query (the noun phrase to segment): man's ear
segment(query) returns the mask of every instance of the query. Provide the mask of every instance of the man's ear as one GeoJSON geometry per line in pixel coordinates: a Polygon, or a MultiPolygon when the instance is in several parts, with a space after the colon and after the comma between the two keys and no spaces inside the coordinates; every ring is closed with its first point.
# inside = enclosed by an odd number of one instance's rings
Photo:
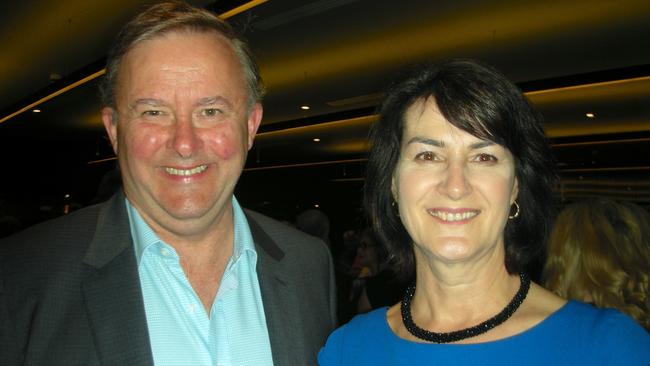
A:
{"type": "Polygon", "coordinates": [[[259,103],[255,103],[250,112],[248,117],[247,126],[248,140],[247,138],[248,144],[248,151],[252,148],[255,136],[259,127],[260,126],[263,114],[263,106],[259,103]]]}
{"type": "Polygon", "coordinates": [[[116,156],[118,153],[117,122],[117,111],[110,107],[106,107],[101,110],[102,120],[103,124],[105,128],[115,154],[116,156]]]}

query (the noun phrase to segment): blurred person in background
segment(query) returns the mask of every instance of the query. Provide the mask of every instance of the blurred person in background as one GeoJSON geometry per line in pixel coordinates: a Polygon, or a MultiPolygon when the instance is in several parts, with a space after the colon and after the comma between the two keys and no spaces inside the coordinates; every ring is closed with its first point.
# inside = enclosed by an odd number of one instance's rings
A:
{"type": "Polygon", "coordinates": [[[329,245],[330,243],[330,221],[327,215],[322,211],[313,207],[312,209],[308,209],[301,212],[296,216],[295,227],[304,232],[319,238],[329,245]]]}
{"type": "Polygon", "coordinates": [[[591,303],[600,308],[615,308],[629,315],[649,331],[650,327],[650,214],[642,208],[629,202],[619,202],[605,198],[593,198],[569,205],[558,215],[549,240],[547,258],[543,275],[545,286],[558,295],[567,298],[591,303]]]}
{"type": "Polygon", "coordinates": [[[383,246],[378,245],[377,241],[371,229],[362,230],[360,244],[357,253],[357,260],[359,269],[357,278],[354,280],[351,295],[351,300],[356,306],[356,313],[361,314],[380,307],[390,306],[400,300],[408,282],[398,278],[388,263],[388,256],[383,246]]]}

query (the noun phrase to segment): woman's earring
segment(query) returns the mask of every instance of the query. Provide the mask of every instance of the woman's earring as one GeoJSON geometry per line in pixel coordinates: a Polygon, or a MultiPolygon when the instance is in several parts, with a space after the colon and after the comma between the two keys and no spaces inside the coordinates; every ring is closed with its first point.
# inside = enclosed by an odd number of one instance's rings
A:
{"type": "MultiPolygon", "coordinates": [[[[516,211],[515,213],[508,216],[509,219],[514,219],[518,217],[520,213],[520,207],[517,202],[518,201],[514,201],[513,203],[516,209],[516,211]]],[[[510,211],[512,211],[512,206],[511,209],[510,211]]]]}

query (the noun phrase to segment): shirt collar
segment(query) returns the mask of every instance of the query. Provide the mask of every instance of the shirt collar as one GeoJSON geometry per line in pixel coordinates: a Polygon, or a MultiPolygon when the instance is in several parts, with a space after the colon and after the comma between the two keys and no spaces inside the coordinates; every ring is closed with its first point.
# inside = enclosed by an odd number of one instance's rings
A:
{"type": "Polygon", "coordinates": [[[141,259],[146,249],[159,242],[163,243],[159,238],[142,218],[134,206],[130,204],[129,200],[125,197],[125,202],[129,219],[131,233],[134,243],[135,252],[138,265],[140,265],[141,259]]]}
{"type": "MultiPolygon", "coordinates": [[[[228,266],[236,264],[243,254],[248,254],[253,264],[252,268],[256,268],[257,254],[251,232],[245,215],[243,210],[234,196],[232,198],[232,204],[234,219],[234,238],[233,253],[228,266]]],[[[130,227],[135,249],[136,258],[139,266],[144,252],[151,246],[158,243],[170,247],[160,239],[144,220],[132,204],[125,198],[130,227]]]]}
{"type": "Polygon", "coordinates": [[[249,225],[243,210],[234,196],[233,195],[232,202],[234,218],[234,242],[233,255],[231,261],[234,265],[244,253],[249,256],[251,267],[254,271],[256,267],[257,258],[257,254],[249,225]]]}

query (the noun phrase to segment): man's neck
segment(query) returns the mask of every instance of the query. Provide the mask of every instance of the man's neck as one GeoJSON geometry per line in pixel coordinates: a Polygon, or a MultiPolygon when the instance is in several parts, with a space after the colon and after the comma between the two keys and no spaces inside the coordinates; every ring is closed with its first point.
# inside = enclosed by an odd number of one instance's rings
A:
{"type": "MultiPolygon", "coordinates": [[[[179,227],[179,225],[171,225],[167,227],[149,217],[139,209],[138,212],[144,221],[158,237],[162,241],[173,248],[179,257],[180,264],[190,284],[203,304],[208,315],[219,288],[220,283],[226,267],[232,255],[234,246],[234,215],[233,206],[229,203],[214,221],[200,230],[195,229],[181,232],[169,230],[170,227],[179,227]]],[[[187,223],[190,228],[193,223],[187,223]]]]}

